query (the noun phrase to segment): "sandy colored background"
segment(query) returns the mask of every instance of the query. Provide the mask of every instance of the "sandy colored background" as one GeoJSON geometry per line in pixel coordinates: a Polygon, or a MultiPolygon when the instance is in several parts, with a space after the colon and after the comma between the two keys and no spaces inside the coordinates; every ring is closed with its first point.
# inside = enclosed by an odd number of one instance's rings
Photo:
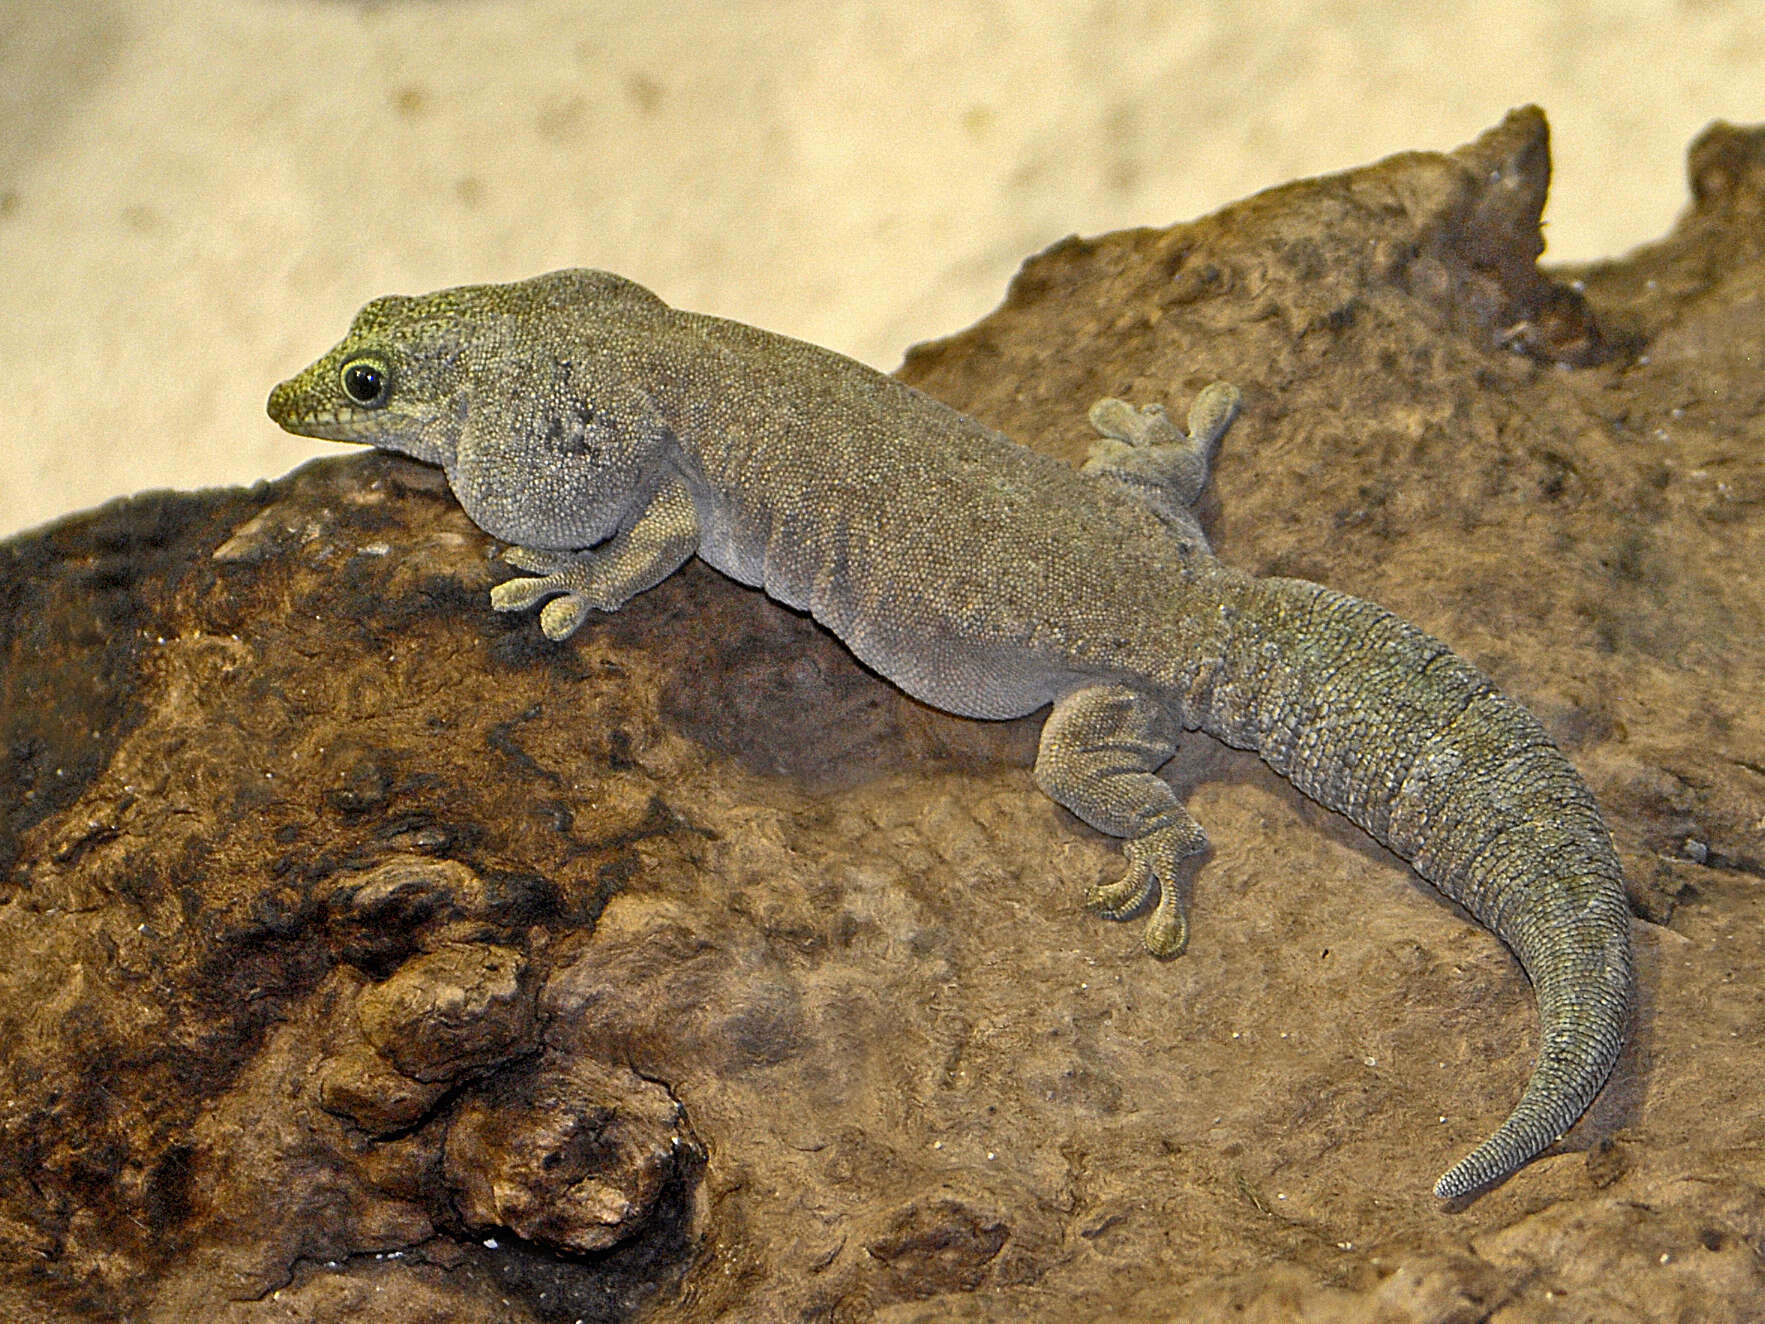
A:
{"type": "Polygon", "coordinates": [[[235,483],[275,474],[326,448],[282,436],[261,411],[268,388],[336,340],[368,297],[594,264],[640,279],[672,302],[767,325],[892,368],[908,343],[959,329],[995,305],[1020,259],[1063,235],[1185,219],[1286,179],[1349,167],[1404,148],[1457,146],[1527,100],[1550,112],[1557,165],[1547,257],[1572,261],[1616,254],[1662,233],[1684,201],[1683,147],[1709,119],[1765,120],[1765,29],[1748,0],[1514,0],[1500,4],[947,0],[934,3],[566,3],[562,0],[353,3],[330,0],[0,0],[0,449],[0,535],[131,490],[235,483]]]}

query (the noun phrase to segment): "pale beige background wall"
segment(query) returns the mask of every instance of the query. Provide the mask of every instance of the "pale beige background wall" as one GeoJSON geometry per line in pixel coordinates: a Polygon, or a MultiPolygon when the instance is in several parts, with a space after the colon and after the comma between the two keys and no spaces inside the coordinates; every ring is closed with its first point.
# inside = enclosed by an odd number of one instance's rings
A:
{"type": "Polygon", "coordinates": [[[1348,167],[1406,147],[1454,147],[1526,100],[1544,104],[1554,124],[1558,176],[1549,212],[1551,257],[1611,256],[1663,232],[1683,202],[1683,147],[1710,118],[1765,121],[1765,31],[1756,0],[1515,0],[1495,4],[1261,0],[1209,4],[1116,0],[566,2],[562,0],[0,0],[0,535],[141,487],[217,485],[277,474],[324,448],[283,437],[261,413],[268,388],[339,337],[356,307],[370,296],[596,264],[636,277],[672,301],[810,338],[890,368],[908,343],[961,328],[994,305],[1021,258],[1065,234],[1183,220],[1285,179],[1348,167]]]}

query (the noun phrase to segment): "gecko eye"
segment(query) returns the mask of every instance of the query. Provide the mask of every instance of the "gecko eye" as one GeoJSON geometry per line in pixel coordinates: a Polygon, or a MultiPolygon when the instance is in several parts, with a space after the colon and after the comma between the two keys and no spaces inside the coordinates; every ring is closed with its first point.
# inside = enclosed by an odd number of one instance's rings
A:
{"type": "Polygon", "coordinates": [[[377,408],[385,403],[388,390],[388,373],[383,365],[373,359],[355,359],[344,365],[340,374],[340,382],[344,392],[355,405],[365,408],[377,408]]]}

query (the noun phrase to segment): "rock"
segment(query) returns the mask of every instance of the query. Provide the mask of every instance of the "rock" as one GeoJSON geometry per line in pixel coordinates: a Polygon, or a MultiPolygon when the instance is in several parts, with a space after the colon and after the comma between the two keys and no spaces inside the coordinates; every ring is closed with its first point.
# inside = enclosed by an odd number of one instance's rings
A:
{"type": "Polygon", "coordinates": [[[356,1010],[366,1038],[379,1055],[407,1076],[422,1082],[452,1083],[465,1075],[497,1065],[530,1049],[537,1041],[536,1015],[528,962],[518,951],[497,945],[456,943],[409,959],[385,980],[362,991],[356,1010]]]}
{"type": "Polygon", "coordinates": [[[665,1089],[626,1070],[553,1056],[538,1066],[504,1075],[496,1092],[476,1093],[455,1112],[447,1133],[444,1169],[465,1225],[479,1233],[506,1230],[536,1245],[572,1252],[601,1251],[644,1229],[670,1182],[690,1181],[699,1156],[690,1134],[681,1127],[681,1110],[665,1089]]]}
{"type": "Polygon", "coordinates": [[[379,455],[340,456],[249,491],[141,496],[0,545],[0,1317],[72,1321],[1208,1318],[1334,1320],[1750,1319],[1765,1288],[1758,989],[1765,976],[1765,657],[1756,646],[1765,555],[1765,133],[1717,125],[1692,148],[1693,207],[1661,244],[1575,272],[1537,267],[1548,162],[1543,116],[1524,110],[1455,154],[1417,154],[1267,192],[1193,224],[1067,241],[1028,262],[1003,307],[968,332],[910,354],[904,377],[1034,445],[1077,461],[1095,397],[1182,400],[1218,376],[1246,395],[1202,513],[1222,557],[1258,572],[1300,574],[1384,603],[1451,643],[1540,713],[1605,805],[1634,887],[1642,993],[1635,1040],[1595,1109],[1555,1151],[1463,1209],[1434,1202],[1431,1179],[1508,1111],[1531,1064],[1536,1013],[1512,958],[1368,840],[1244,756],[1195,737],[1169,770],[1215,843],[1196,879],[1190,952],[1164,965],[1078,903],[1117,852],[1033,789],[1035,722],[967,723],[907,701],[805,620],[695,564],[560,647],[486,606],[492,546],[453,505],[439,473],[379,455]]]}

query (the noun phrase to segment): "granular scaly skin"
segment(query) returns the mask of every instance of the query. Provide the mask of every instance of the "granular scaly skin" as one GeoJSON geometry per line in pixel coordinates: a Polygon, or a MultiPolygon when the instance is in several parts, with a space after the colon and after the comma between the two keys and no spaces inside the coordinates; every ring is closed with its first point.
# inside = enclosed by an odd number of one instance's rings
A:
{"type": "Polygon", "coordinates": [[[1082,471],[1036,453],[892,379],[826,350],[727,321],[676,311],[639,286],[607,273],[567,270],[513,285],[470,287],[369,303],[339,346],[270,396],[269,414],[291,432],[375,445],[443,466],[463,508],[530,574],[493,590],[498,611],[542,606],[541,627],[556,640],[663,579],[692,555],[822,622],[873,668],[928,704],[970,717],[1011,718],[1050,705],[1034,773],[1040,787],[1095,828],[1123,839],[1128,871],[1088,900],[1118,918],[1151,903],[1145,943],[1156,956],[1176,955],[1188,940],[1176,872],[1206,837],[1158,774],[1186,727],[1254,751],[1305,793],[1356,822],[1506,941],[1535,985],[1542,1027],[1539,1062],[1518,1106],[1492,1137],[1438,1181],[1436,1194],[1454,1198],[1509,1175],[1566,1131],[1601,1088],[1621,1051],[1633,986],[1628,918],[1618,863],[1592,796],[1534,718],[1443,645],[1374,605],[1301,580],[1253,578],[1218,563],[1191,512],[1238,397],[1219,383],[1197,398],[1185,436],[1158,410],[1102,400],[1090,414],[1102,437],[1082,471]]]}

